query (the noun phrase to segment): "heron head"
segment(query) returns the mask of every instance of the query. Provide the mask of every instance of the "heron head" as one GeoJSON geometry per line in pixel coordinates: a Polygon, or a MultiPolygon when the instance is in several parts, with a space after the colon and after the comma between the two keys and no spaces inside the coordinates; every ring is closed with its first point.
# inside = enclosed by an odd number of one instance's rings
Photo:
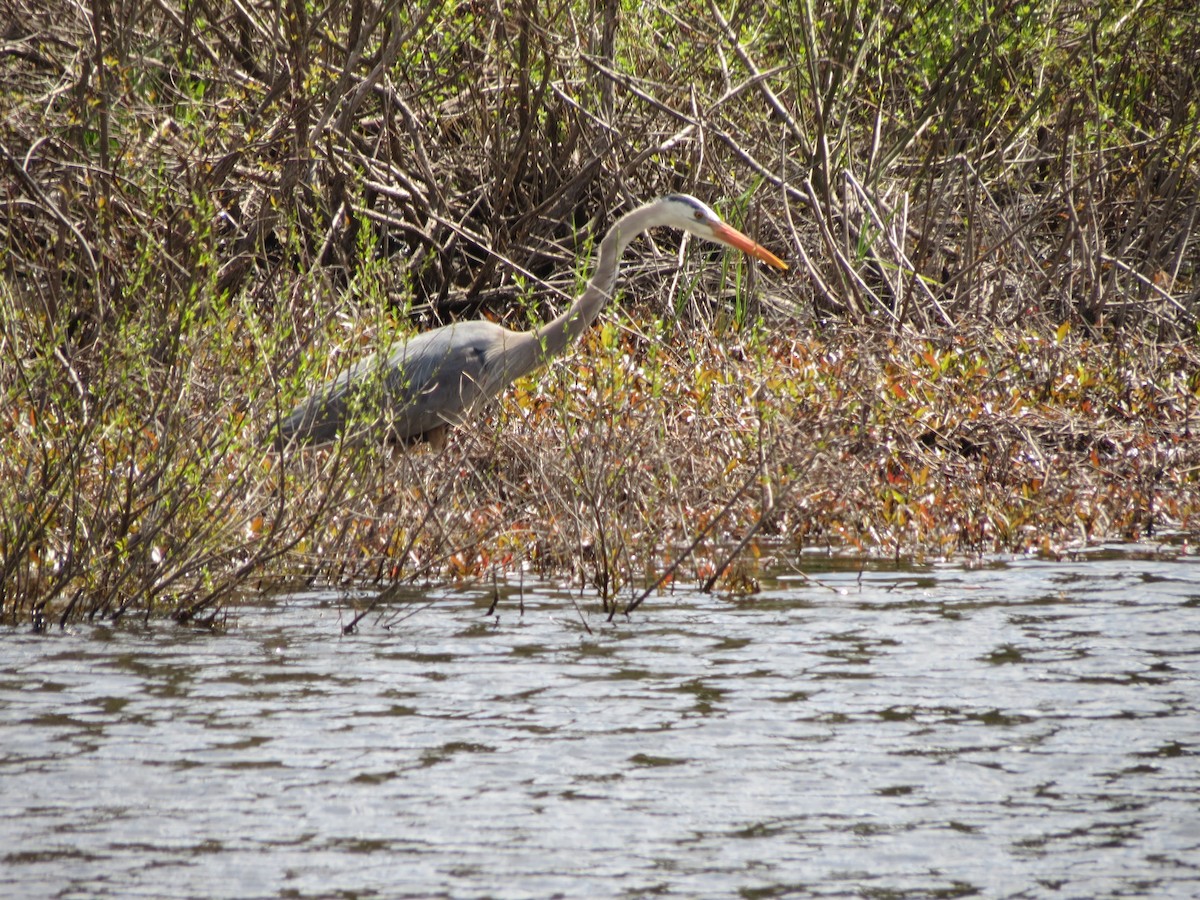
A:
{"type": "Polygon", "coordinates": [[[663,197],[660,203],[663,210],[663,224],[671,225],[704,239],[736,248],[781,270],[789,269],[786,263],[742,233],[722,221],[714,211],[700,200],[685,194],[672,194],[663,197]]]}

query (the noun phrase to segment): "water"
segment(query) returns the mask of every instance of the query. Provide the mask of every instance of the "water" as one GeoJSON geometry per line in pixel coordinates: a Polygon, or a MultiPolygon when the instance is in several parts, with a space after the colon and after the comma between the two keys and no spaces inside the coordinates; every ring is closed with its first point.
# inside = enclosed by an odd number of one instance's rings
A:
{"type": "Polygon", "coordinates": [[[335,596],[295,596],[240,610],[228,631],[211,635],[172,627],[92,627],[46,636],[0,631],[0,895],[15,898],[497,897],[1195,897],[1200,893],[1200,561],[1194,556],[1122,551],[1066,563],[1025,560],[904,570],[805,565],[820,583],[784,575],[743,601],[686,593],[653,598],[629,620],[608,625],[590,601],[524,586],[524,614],[512,592],[488,618],[489,591],[416,596],[341,637],[346,610],[335,596]]]}

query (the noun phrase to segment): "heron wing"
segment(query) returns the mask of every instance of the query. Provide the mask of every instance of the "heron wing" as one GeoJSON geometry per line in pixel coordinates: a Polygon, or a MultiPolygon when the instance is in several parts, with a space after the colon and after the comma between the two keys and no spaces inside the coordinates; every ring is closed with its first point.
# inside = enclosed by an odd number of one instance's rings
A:
{"type": "Polygon", "coordinates": [[[339,432],[345,432],[349,440],[363,440],[384,430],[398,439],[412,439],[447,424],[457,424],[476,402],[496,393],[504,384],[497,381],[510,331],[487,321],[473,321],[446,326],[412,337],[388,352],[383,351],[358,362],[298,405],[280,426],[281,442],[300,440],[307,443],[321,443],[333,440],[339,432]]]}

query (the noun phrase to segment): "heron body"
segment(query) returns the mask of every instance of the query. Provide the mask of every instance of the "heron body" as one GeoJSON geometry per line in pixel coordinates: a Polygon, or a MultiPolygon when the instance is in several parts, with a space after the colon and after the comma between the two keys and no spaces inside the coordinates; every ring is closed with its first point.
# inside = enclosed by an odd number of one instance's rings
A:
{"type": "Polygon", "coordinates": [[[474,320],[441,327],[412,337],[389,352],[365,358],[299,404],[280,425],[281,443],[296,441],[316,445],[331,442],[348,427],[344,439],[354,444],[380,434],[402,442],[428,439],[440,445],[446,426],[459,424],[470,408],[501,391],[507,382],[499,380],[506,358],[519,342],[531,339],[528,333],[514,332],[486,320],[474,320]]]}
{"type": "Polygon", "coordinates": [[[404,442],[426,440],[440,446],[448,427],[463,423],[481,404],[501,392],[508,384],[559,354],[594,321],[616,282],[621,254],[634,237],[653,226],[671,226],[738,249],[782,270],[788,268],[780,259],[722,221],[701,200],[674,193],[624,214],[607,232],[597,254],[596,268],[584,291],[563,314],[534,331],[514,331],[483,319],[451,324],[411,337],[393,350],[365,358],[304,400],[280,423],[277,444],[281,447],[296,443],[320,445],[339,438],[352,444],[383,437],[404,442]]]}

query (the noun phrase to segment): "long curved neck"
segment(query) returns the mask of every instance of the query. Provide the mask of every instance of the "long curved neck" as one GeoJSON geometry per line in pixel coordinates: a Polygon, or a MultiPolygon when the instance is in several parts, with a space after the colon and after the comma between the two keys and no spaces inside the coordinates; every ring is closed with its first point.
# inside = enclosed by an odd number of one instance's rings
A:
{"type": "Polygon", "coordinates": [[[618,274],[621,256],[628,245],[635,237],[655,224],[656,205],[652,203],[640,207],[624,215],[613,224],[602,240],[596,258],[595,269],[584,291],[563,314],[534,331],[534,366],[542,364],[561,352],[591,325],[610,296],[618,274]]]}

